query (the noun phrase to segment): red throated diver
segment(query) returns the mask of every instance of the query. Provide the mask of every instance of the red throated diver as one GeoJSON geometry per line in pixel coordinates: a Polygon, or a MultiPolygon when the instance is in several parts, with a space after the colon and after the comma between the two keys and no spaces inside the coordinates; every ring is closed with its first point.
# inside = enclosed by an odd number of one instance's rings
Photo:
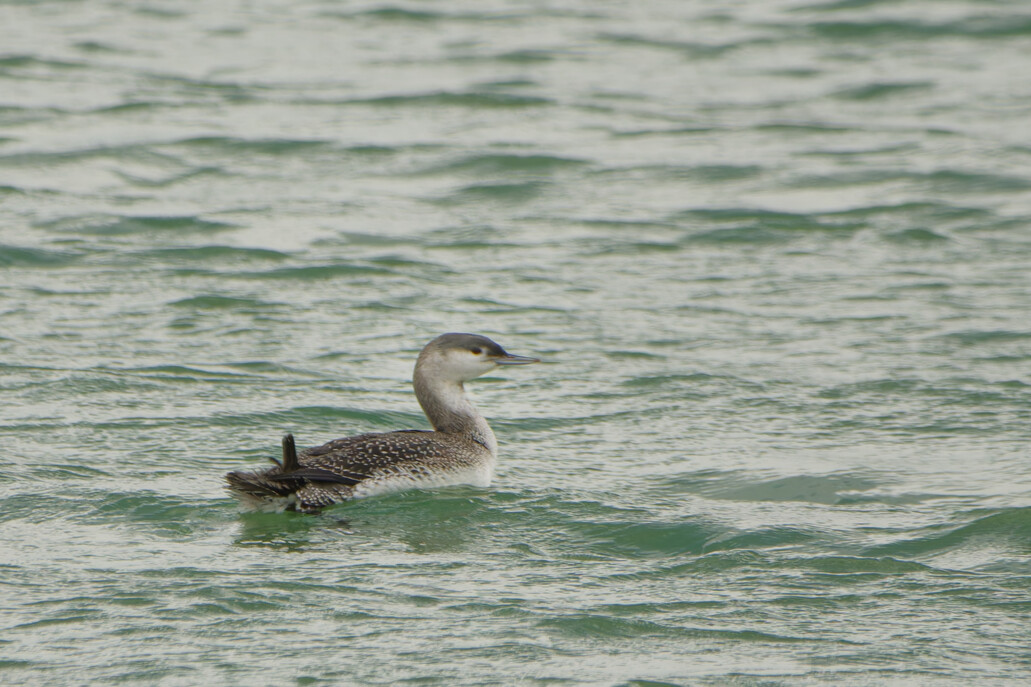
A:
{"type": "Polygon", "coordinates": [[[295,510],[312,514],[333,503],[402,489],[467,484],[486,487],[492,480],[498,445],[491,428],[465,394],[463,383],[482,375],[500,365],[518,365],[539,362],[536,358],[512,355],[488,338],[475,334],[450,333],[439,336],[427,344],[418,356],[413,375],[415,395],[435,431],[411,430],[365,434],[333,440],[321,446],[296,451],[292,434],[283,438],[283,459],[270,469],[256,472],[229,472],[225,477],[228,491],[250,508],[265,510],[295,510]]]}

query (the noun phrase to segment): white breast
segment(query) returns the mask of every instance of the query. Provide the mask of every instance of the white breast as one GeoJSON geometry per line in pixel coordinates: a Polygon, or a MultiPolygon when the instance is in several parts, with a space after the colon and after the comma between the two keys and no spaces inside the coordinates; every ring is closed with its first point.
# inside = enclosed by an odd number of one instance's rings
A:
{"type": "Polygon", "coordinates": [[[494,469],[494,460],[489,460],[477,465],[455,470],[428,469],[422,466],[398,466],[362,481],[353,487],[352,498],[360,498],[409,489],[425,489],[459,485],[468,485],[480,487],[488,487],[493,479],[494,469]]]}

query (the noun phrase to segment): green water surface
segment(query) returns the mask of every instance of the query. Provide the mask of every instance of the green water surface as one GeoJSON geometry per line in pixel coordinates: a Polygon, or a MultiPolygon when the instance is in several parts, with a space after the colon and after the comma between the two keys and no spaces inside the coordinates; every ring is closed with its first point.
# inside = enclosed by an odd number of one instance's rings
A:
{"type": "Polygon", "coordinates": [[[602,2],[239,0],[204,2],[0,2],[0,591],[0,683],[7,685],[1018,685],[1031,676],[1031,218],[1031,14],[1025,2],[792,0],[602,2]],[[287,430],[304,446],[352,433],[427,427],[408,384],[415,355],[425,342],[443,331],[475,331],[547,364],[499,371],[468,385],[502,446],[494,485],[402,493],[339,506],[320,516],[242,513],[220,487],[223,472],[265,466],[287,430]]]}

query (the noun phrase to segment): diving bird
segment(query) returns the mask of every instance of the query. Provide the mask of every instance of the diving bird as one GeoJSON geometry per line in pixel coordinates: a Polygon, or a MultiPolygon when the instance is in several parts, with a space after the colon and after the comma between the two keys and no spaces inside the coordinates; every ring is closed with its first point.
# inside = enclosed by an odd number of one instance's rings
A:
{"type": "Polygon", "coordinates": [[[415,395],[434,430],[405,430],[383,433],[371,433],[336,439],[320,446],[297,451],[292,434],[282,438],[282,461],[273,460],[275,466],[258,472],[233,471],[225,475],[226,489],[247,508],[272,511],[293,510],[313,514],[334,503],[398,490],[464,484],[487,487],[492,479],[497,456],[497,442],[491,427],[465,394],[464,384],[500,366],[519,365],[540,362],[535,358],[509,354],[493,340],[476,334],[448,333],[431,340],[421,351],[414,367],[413,382],[415,395]]]}

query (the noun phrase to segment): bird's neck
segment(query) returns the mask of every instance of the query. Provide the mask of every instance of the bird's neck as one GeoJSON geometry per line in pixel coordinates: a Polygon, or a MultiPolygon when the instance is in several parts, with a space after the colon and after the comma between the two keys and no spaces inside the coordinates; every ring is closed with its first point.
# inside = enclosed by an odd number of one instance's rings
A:
{"type": "Polygon", "coordinates": [[[416,396],[428,419],[435,430],[442,433],[464,435],[487,448],[493,456],[497,454],[497,441],[488,423],[468,398],[461,382],[448,382],[432,378],[421,370],[416,370],[413,381],[416,396]]]}

